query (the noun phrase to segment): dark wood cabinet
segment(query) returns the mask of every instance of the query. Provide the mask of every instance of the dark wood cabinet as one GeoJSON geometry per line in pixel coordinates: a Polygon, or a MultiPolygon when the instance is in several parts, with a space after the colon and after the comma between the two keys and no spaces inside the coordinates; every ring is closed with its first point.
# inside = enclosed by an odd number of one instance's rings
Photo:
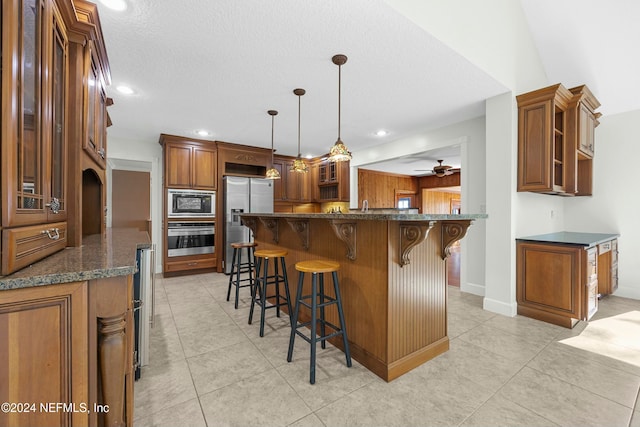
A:
{"type": "Polygon", "coordinates": [[[281,178],[274,181],[274,201],[282,201],[298,203],[305,203],[312,201],[311,190],[311,176],[312,170],[311,165],[308,161],[309,172],[304,173],[292,171],[294,157],[278,156],[274,158],[273,165],[280,173],[281,178]]]}
{"type": "Polygon", "coordinates": [[[349,168],[350,162],[333,162],[326,160],[322,160],[317,163],[317,183],[318,187],[317,196],[317,201],[321,202],[330,201],[335,201],[348,202],[350,193],[349,182],[349,168]]]}
{"type": "Polygon", "coordinates": [[[21,404],[27,402],[37,405],[34,411],[0,412],[0,425],[57,425],[61,426],[84,425],[133,425],[133,371],[134,349],[132,276],[119,276],[88,281],[0,291],[0,360],[7,363],[0,363],[0,401],[21,404]],[[58,404],[75,405],[69,411],[53,406],[51,411],[42,410],[40,405],[58,404]],[[109,411],[96,412],[94,404],[109,411]]]}
{"type": "Polygon", "coordinates": [[[519,314],[567,327],[572,327],[580,320],[588,320],[597,312],[599,296],[613,293],[617,287],[617,234],[607,234],[567,232],[560,232],[543,235],[520,238],[516,240],[516,292],[519,314]]]}
{"type": "Polygon", "coordinates": [[[106,169],[107,143],[106,131],[108,122],[107,106],[112,102],[106,95],[107,80],[100,65],[98,50],[93,42],[89,41],[85,47],[85,72],[88,76],[85,88],[86,118],[83,139],[83,148],[88,156],[102,169],[106,169]]]}
{"type": "Polygon", "coordinates": [[[565,88],[560,84],[518,96],[518,191],[530,191],[554,194],[565,194],[571,192],[575,184],[575,170],[573,164],[575,160],[575,149],[566,136],[567,122],[567,108],[573,97],[570,91],[565,88]]]}
{"type": "Polygon", "coordinates": [[[164,170],[165,188],[180,188],[204,190],[217,190],[217,149],[214,141],[196,141],[174,136],[162,134],[160,138],[160,143],[164,149],[164,170]]]}
{"type": "Polygon", "coordinates": [[[614,240],[598,245],[598,291],[600,295],[608,295],[614,293],[618,287],[618,243],[616,238],[614,240]]]}
{"type": "Polygon", "coordinates": [[[584,196],[592,194],[592,161],[595,143],[595,130],[600,114],[594,111],[601,105],[585,85],[569,89],[560,84],[544,88],[517,96],[518,108],[518,175],[517,190],[567,196],[584,196]]]}

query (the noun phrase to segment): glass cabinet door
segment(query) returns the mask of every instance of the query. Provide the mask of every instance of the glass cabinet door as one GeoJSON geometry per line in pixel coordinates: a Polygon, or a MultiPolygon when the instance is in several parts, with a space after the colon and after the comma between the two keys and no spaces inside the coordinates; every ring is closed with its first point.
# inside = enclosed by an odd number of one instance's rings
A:
{"type": "Polygon", "coordinates": [[[18,120],[18,134],[16,139],[17,173],[15,187],[17,198],[17,214],[22,210],[44,210],[44,189],[41,162],[43,154],[43,138],[41,124],[42,84],[41,78],[43,65],[41,61],[42,42],[43,38],[44,6],[40,0],[25,0],[19,4],[21,8],[19,20],[20,29],[19,42],[21,48],[18,53],[19,58],[18,90],[22,96],[18,96],[19,115],[18,120]]]}
{"type": "Polygon", "coordinates": [[[53,46],[52,69],[52,97],[51,101],[52,107],[51,147],[50,158],[50,200],[48,201],[49,215],[57,215],[62,211],[66,211],[65,200],[66,146],[66,106],[67,50],[67,41],[61,28],[59,19],[54,13],[53,28],[53,46]]]}

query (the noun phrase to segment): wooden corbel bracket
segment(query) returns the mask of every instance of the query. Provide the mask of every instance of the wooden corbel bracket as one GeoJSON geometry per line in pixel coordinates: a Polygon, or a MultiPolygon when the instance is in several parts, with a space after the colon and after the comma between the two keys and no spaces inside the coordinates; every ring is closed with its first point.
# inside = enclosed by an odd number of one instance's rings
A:
{"type": "Polygon", "coordinates": [[[337,237],[346,244],[347,248],[347,259],[354,261],[356,258],[356,230],[357,232],[356,222],[351,221],[347,220],[329,220],[329,224],[330,223],[337,237]]]}
{"type": "Polygon", "coordinates": [[[462,239],[465,235],[473,220],[447,220],[441,222],[441,256],[444,261],[450,254],[452,244],[462,239]]]}
{"type": "Polygon", "coordinates": [[[399,224],[400,232],[400,263],[401,267],[410,264],[409,254],[414,247],[426,239],[430,230],[434,227],[436,221],[429,221],[427,222],[402,222],[399,224]]]}

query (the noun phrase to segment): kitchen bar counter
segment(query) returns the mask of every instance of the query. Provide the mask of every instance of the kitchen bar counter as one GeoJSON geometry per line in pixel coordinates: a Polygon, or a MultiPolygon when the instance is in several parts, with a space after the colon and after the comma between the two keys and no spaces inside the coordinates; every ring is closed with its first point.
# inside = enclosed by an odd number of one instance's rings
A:
{"type": "Polygon", "coordinates": [[[150,247],[150,240],[147,232],[143,232],[136,229],[124,228],[109,228],[105,235],[98,234],[84,237],[82,247],[68,247],[32,265],[7,276],[0,276],[0,291],[4,290],[74,282],[110,277],[131,275],[136,272],[136,249],[150,247]]]}
{"type": "MultiPolygon", "coordinates": [[[[473,220],[487,218],[487,214],[467,215],[437,215],[358,213],[338,214],[256,214],[241,214],[243,223],[251,228],[260,249],[282,248],[288,251],[286,262],[292,300],[295,298],[297,275],[294,264],[299,261],[321,259],[337,261],[341,266],[338,273],[348,336],[352,357],[386,381],[390,381],[438,355],[448,350],[446,295],[446,259],[450,245],[464,237],[473,220]]],[[[335,311],[327,309],[327,319],[336,325],[337,320],[335,311]]],[[[341,340],[331,339],[333,344],[342,349],[341,340]]],[[[309,313],[301,313],[302,321],[308,321],[309,313]]],[[[308,294],[309,283],[305,283],[305,294],[308,294]]]]}

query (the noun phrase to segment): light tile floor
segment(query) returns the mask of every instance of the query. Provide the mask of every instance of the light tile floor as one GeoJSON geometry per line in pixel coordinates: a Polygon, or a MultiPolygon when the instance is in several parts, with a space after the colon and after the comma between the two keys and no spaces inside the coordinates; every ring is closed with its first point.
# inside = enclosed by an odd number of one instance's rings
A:
{"type": "Polygon", "coordinates": [[[352,368],[346,368],[343,352],[329,345],[326,350],[318,349],[316,385],[308,383],[309,345],[297,339],[293,363],[286,363],[289,333],[288,316],[277,318],[272,310],[268,312],[264,338],[258,337],[259,321],[248,326],[249,290],[243,287],[238,310],[226,298],[228,276],[213,273],[166,279],[158,275],[156,293],[156,325],[151,334],[151,362],[142,371],[142,377],[135,385],[134,425],[139,426],[520,426],[640,426],[640,301],[610,296],[600,301],[600,310],[589,323],[582,322],[571,330],[524,317],[506,317],[482,310],[482,298],[449,287],[449,316],[450,350],[390,383],[384,382],[354,360],[352,368]]]}

